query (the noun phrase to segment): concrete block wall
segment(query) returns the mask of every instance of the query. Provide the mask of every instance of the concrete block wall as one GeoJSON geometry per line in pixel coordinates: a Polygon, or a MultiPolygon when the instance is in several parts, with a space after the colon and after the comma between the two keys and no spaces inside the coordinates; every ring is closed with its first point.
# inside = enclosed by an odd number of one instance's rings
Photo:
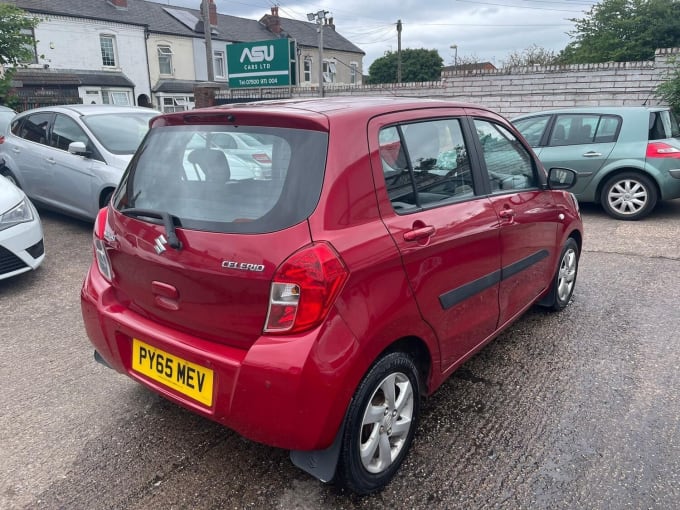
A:
{"type": "MultiPolygon", "coordinates": [[[[327,86],[324,90],[325,96],[350,96],[355,95],[424,97],[469,102],[484,105],[510,118],[516,115],[544,109],[589,105],[653,105],[661,103],[654,93],[656,88],[666,77],[676,58],[680,59],[680,47],[656,50],[654,60],[638,62],[615,62],[561,66],[514,67],[492,71],[480,71],[466,74],[451,72],[443,73],[441,81],[432,82],[352,86],[327,86]]],[[[318,95],[318,89],[295,87],[293,91],[293,97],[313,97],[318,95]]]]}

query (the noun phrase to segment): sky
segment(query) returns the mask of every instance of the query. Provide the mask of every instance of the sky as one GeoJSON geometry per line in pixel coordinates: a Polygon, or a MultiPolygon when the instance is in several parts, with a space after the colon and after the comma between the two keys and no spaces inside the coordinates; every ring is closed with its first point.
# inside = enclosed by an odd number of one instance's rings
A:
{"type": "MultiPolygon", "coordinates": [[[[569,18],[583,18],[596,1],[578,0],[331,0],[307,2],[263,0],[214,0],[219,13],[258,20],[275,5],[279,5],[279,15],[284,18],[307,20],[307,13],[325,10],[333,17],[338,32],[365,52],[363,73],[367,75],[370,64],[389,51],[396,52],[398,48],[397,21],[402,21],[401,49],[436,49],[446,65],[452,65],[456,56],[460,60],[488,61],[500,68],[511,52],[520,52],[533,45],[558,52],[572,40],[568,34],[575,28],[569,18]]],[[[201,0],[151,0],[160,3],[199,9],[201,0]]]]}

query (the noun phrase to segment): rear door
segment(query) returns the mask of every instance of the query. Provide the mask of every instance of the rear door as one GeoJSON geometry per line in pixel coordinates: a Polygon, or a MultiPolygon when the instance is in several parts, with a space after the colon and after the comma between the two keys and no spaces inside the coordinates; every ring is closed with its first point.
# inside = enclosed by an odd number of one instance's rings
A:
{"type": "Polygon", "coordinates": [[[500,236],[497,216],[490,201],[479,194],[479,177],[469,158],[469,139],[464,135],[463,110],[446,108],[433,119],[419,111],[381,116],[368,124],[374,173],[382,218],[401,254],[405,271],[423,318],[431,325],[440,342],[442,370],[446,370],[495,331],[497,325],[500,259],[500,236]]]}
{"type": "Polygon", "coordinates": [[[53,170],[52,166],[49,161],[50,157],[49,139],[50,125],[53,116],[53,112],[37,112],[29,115],[13,126],[12,133],[16,136],[6,137],[6,149],[14,162],[22,179],[22,185],[26,193],[32,198],[47,202],[50,195],[51,189],[47,178],[53,170]]]}
{"type": "Polygon", "coordinates": [[[542,171],[531,154],[514,134],[498,121],[477,117],[473,122],[483,166],[485,167],[490,200],[500,220],[501,272],[499,295],[500,310],[499,323],[501,327],[527,308],[549,284],[554,273],[555,248],[557,240],[559,212],[550,192],[542,188],[542,171]]]}

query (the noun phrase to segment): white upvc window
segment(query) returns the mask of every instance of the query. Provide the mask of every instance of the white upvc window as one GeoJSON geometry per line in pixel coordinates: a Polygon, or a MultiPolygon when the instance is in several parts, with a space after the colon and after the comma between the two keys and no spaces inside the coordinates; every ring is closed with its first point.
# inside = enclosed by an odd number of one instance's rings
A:
{"type": "Polygon", "coordinates": [[[329,61],[324,60],[323,65],[323,78],[325,83],[334,83],[336,80],[336,65],[334,61],[327,60],[329,61]]]}
{"type": "Polygon", "coordinates": [[[103,104],[126,105],[131,105],[130,96],[129,91],[120,90],[116,90],[102,89],[101,91],[103,104]]]}
{"type": "Polygon", "coordinates": [[[312,64],[313,62],[311,57],[306,57],[304,58],[303,69],[303,81],[306,82],[311,82],[312,80],[312,64]]]}
{"type": "Polygon", "coordinates": [[[164,113],[168,113],[191,110],[194,106],[194,96],[160,96],[161,103],[160,107],[164,113]]]}
{"type": "Polygon", "coordinates": [[[225,53],[224,51],[213,51],[213,55],[214,77],[217,78],[222,78],[222,79],[226,78],[225,53]]]}
{"type": "Polygon", "coordinates": [[[102,65],[105,67],[116,67],[116,51],[115,36],[111,35],[100,35],[100,46],[102,58],[102,65]]]}
{"type": "Polygon", "coordinates": [[[356,62],[350,62],[350,84],[355,84],[357,83],[358,63],[356,62]]]}
{"type": "Polygon", "coordinates": [[[157,48],[158,54],[159,70],[161,75],[173,75],[173,68],[172,59],[173,53],[171,47],[166,45],[159,45],[157,48]]]}
{"type": "Polygon", "coordinates": [[[21,36],[31,39],[31,42],[23,45],[26,50],[32,54],[32,57],[28,60],[21,63],[28,64],[36,64],[38,63],[36,47],[34,29],[32,28],[21,28],[20,31],[21,36]]]}

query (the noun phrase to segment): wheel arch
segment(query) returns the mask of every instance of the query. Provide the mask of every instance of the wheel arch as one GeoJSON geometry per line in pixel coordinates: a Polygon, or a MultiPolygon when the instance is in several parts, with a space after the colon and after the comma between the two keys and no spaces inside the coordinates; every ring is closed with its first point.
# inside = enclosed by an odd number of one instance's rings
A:
{"type": "Polygon", "coordinates": [[[100,209],[106,206],[108,201],[115,190],[115,187],[111,186],[105,186],[100,192],[98,198],[98,204],[100,209]]]}
{"type": "Polygon", "coordinates": [[[599,204],[601,203],[601,199],[602,191],[605,185],[611,178],[624,173],[638,173],[651,180],[654,185],[657,197],[661,197],[661,190],[656,178],[649,172],[646,169],[634,166],[622,166],[602,174],[602,176],[597,184],[595,195],[595,202],[599,204]]]}

